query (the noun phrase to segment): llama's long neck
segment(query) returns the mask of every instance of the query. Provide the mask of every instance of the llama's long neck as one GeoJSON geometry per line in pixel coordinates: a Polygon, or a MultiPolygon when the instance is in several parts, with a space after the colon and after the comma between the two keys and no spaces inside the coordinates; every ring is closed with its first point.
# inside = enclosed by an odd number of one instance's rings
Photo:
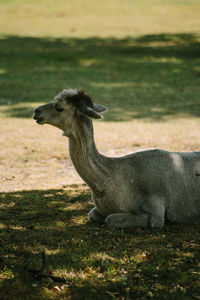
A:
{"type": "Polygon", "coordinates": [[[92,121],[88,119],[83,118],[83,120],[77,120],[76,125],[75,135],[69,137],[69,150],[71,159],[77,171],[81,177],[89,186],[93,190],[94,194],[102,193],[107,176],[111,171],[112,159],[104,156],[99,153],[95,145],[93,131],[92,121]]]}

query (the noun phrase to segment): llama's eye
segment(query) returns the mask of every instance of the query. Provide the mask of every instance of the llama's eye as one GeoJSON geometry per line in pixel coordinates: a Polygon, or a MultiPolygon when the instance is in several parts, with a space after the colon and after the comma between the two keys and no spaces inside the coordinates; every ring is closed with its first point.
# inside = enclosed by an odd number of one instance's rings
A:
{"type": "Polygon", "coordinates": [[[64,111],[63,107],[62,109],[57,103],[55,106],[55,109],[59,112],[60,112],[64,111]]]}

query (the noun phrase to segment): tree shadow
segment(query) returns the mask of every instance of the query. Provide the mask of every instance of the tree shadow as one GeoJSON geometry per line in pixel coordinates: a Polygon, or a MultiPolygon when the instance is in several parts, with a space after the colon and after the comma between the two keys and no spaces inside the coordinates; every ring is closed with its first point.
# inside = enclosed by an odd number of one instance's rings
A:
{"type": "MultiPolygon", "coordinates": [[[[142,230],[126,231],[108,228],[104,225],[89,223],[87,219],[87,213],[92,207],[88,190],[73,186],[65,190],[42,190],[22,191],[7,193],[0,193],[0,267],[1,275],[0,279],[1,299],[55,299],[44,293],[44,289],[51,289],[55,286],[66,284],[67,288],[65,296],[71,299],[79,299],[81,294],[83,299],[109,299],[115,296],[128,297],[144,296],[147,290],[142,288],[144,280],[148,280],[148,284],[152,284],[150,277],[155,283],[155,277],[164,282],[177,279],[172,277],[180,273],[168,273],[166,270],[174,260],[178,272],[197,268],[197,260],[199,256],[198,235],[199,225],[173,226],[160,230],[142,230]],[[184,257],[177,259],[184,250],[186,253],[184,257]],[[81,277],[84,272],[89,277],[81,277]],[[190,251],[192,256],[186,254],[190,251]]],[[[193,285],[197,278],[193,278],[193,285]]],[[[187,273],[190,279],[191,275],[187,273]]]]}
{"type": "Polygon", "coordinates": [[[108,106],[110,110],[105,117],[105,121],[120,121],[138,118],[146,118],[156,120],[161,120],[166,117],[181,115],[192,116],[199,116],[200,74],[199,64],[200,60],[200,39],[198,34],[166,34],[148,35],[137,37],[128,37],[123,39],[111,38],[100,38],[96,37],[83,39],[73,38],[38,38],[11,36],[5,36],[0,39],[0,104],[5,106],[1,109],[6,116],[23,118],[31,117],[33,108],[36,102],[46,102],[52,99],[61,89],[77,87],[86,90],[98,102],[108,106]]]}
{"type": "Polygon", "coordinates": [[[14,118],[31,118],[33,116],[34,108],[32,106],[28,105],[29,106],[24,105],[20,105],[20,107],[12,106],[8,107],[10,108],[6,108],[2,111],[8,116],[10,116],[14,118]]]}

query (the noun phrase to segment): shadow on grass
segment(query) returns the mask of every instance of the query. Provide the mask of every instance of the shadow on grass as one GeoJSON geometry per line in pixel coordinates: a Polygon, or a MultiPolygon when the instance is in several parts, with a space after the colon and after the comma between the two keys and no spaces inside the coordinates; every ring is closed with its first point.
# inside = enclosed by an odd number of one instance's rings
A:
{"type": "Polygon", "coordinates": [[[73,188],[65,190],[43,190],[23,191],[8,193],[0,193],[0,245],[0,287],[2,300],[51,299],[81,299],[87,299],[136,298],[145,297],[150,294],[160,299],[171,299],[177,297],[184,299],[198,295],[198,276],[200,269],[199,261],[200,257],[199,250],[200,241],[199,228],[200,224],[183,226],[169,226],[161,230],[141,230],[127,231],[112,229],[105,226],[87,222],[87,213],[92,207],[90,200],[89,192],[81,187],[73,188]]]}
{"type": "Polygon", "coordinates": [[[6,115],[16,118],[30,118],[32,117],[34,112],[34,108],[31,106],[29,106],[23,105],[19,107],[15,107],[11,106],[9,109],[7,108],[3,111],[7,114],[6,115]]]}
{"type": "Polygon", "coordinates": [[[199,66],[200,60],[200,38],[198,34],[163,34],[135,37],[128,37],[123,39],[111,38],[100,38],[96,37],[84,39],[72,38],[38,38],[11,36],[0,37],[0,104],[5,105],[3,112],[6,116],[22,118],[32,116],[33,102],[46,102],[52,99],[61,89],[76,87],[86,90],[98,102],[108,106],[110,110],[104,119],[108,121],[117,121],[130,120],[134,118],[146,118],[160,120],[166,117],[180,115],[199,116],[200,78],[200,70],[199,66]]]}

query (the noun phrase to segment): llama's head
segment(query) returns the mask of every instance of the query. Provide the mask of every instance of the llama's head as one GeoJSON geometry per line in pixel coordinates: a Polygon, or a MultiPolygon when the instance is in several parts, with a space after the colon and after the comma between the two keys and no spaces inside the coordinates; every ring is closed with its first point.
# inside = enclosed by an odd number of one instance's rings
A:
{"type": "Polygon", "coordinates": [[[63,90],[60,94],[55,97],[55,101],[49,103],[38,107],[36,109],[33,117],[38,124],[49,124],[59,128],[65,132],[65,134],[69,136],[74,127],[74,121],[83,117],[97,119],[101,119],[102,117],[101,113],[107,111],[107,108],[101,105],[93,103],[90,96],[81,91],[77,89],[69,89],[67,90],[63,90]]]}

